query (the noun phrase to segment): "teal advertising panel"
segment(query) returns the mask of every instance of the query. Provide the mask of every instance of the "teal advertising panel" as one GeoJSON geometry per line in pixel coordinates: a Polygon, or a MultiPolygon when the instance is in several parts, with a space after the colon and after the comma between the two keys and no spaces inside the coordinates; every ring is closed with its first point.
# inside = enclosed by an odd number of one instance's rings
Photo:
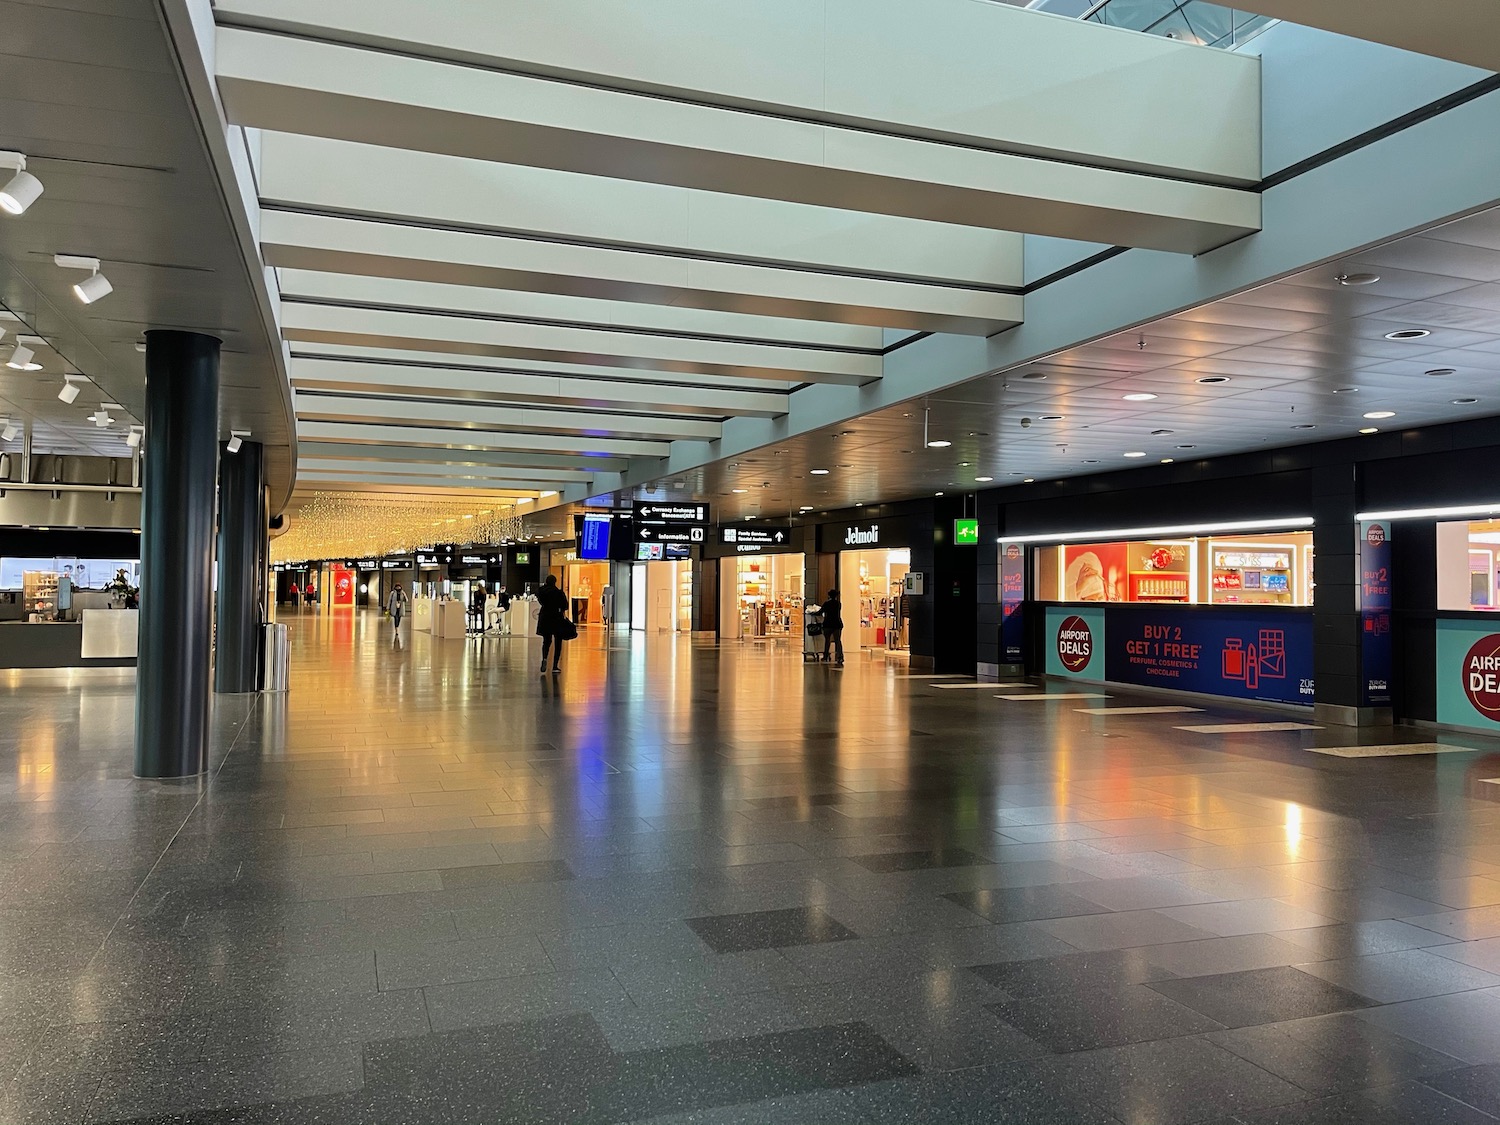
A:
{"type": "Polygon", "coordinates": [[[1442,724],[1483,729],[1500,729],[1500,620],[1493,623],[1471,620],[1439,619],[1437,623],[1437,721],[1442,724]]]}
{"type": "Polygon", "coordinates": [[[1103,608],[1062,607],[1048,607],[1046,614],[1046,672],[1050,675],[1099,681],[1105,681],[1105,612],[1103,608]]]}

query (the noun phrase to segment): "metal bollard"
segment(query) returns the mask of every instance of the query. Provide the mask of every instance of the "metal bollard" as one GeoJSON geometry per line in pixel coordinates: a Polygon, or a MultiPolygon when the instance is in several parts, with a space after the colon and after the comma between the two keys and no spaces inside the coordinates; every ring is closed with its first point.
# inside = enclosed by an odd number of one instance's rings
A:
{"type": "Polygon", "coordinates": [[[263,690],[269,692],[283,692],[289,689],[289,633],[286,624],[264,624],[264,683],[263,690]]]}

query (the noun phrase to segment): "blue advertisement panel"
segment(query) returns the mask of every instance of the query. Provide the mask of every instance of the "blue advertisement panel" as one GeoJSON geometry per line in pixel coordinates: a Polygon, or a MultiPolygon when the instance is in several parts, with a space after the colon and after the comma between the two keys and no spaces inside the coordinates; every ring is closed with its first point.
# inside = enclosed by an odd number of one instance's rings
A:
{"type": "Polygon", "coordinates": [[[1105,649],[1108,681],[1238,698],[1305,705],[1313,704],[1312,613],[1272,608],[1263,613],[1220,611],[1205,607],[1155,606],[1110,610],[1105,649]]]}
{"type": "Polygon", "coordinates": [[[1019,543],[1002,543],[1000,547],[1001,621],[1001,663],[1018,664],[1023,661],[1024,641],[1024,627],[1023,608],[1025,597],[1025,550],[1019,543]]]}
{"type": "Polygon", "coordinates": [[[1388,706],[1392,701],[1390,686],[1394,662],[1391,628],[1392,593],[1391,578],[1391,525],[1383,521],[1364,521],[1359,524],[1358,554],[1360,577],[1361,656],[1361,693],[1363,706],[1388,706]]]}
{"type": "Polygon", "coordinates": [[[1500,634],[1493,624],[1483,621],[1439,619],[1437,623],[1437,721],[1442,724],[1491,730],[1500,729],[1500,634]]]}
{"type": "Polygon", "coordinates": [[[1050,675],[1101,681],[1105,680],[1105,612],[1103,608],[1048,607],[1046,614],[1046,672],[1050,675]]]}

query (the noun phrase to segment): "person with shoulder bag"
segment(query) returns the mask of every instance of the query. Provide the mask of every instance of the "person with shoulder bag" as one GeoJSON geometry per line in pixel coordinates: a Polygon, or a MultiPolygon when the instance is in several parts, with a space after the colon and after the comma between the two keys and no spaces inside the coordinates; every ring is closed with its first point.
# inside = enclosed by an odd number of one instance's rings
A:
{"type": "Polygon", "coordinates": [[[539,671],[545,673],[547,669],[548,652],[552,652],[552,673],[559,673],[563,642],[577,637],[577,627],[568,617],[568,598],[559,587],[555,575],[549,575],[537,595],[539,610],[536,629],[537,635],[543,638],[542,656],[539,671]]]}

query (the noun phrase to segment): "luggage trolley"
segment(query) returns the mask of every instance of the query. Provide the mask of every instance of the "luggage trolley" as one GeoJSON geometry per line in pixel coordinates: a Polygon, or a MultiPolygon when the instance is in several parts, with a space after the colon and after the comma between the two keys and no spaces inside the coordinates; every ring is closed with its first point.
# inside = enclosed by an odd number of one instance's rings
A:
{"type": "Polygon", "coordinates": [[[808,604],[804,611],[803,646],[804,662],[815,662],[825,659],[823,648],[823,613],[821,607],[808,604]]]}

